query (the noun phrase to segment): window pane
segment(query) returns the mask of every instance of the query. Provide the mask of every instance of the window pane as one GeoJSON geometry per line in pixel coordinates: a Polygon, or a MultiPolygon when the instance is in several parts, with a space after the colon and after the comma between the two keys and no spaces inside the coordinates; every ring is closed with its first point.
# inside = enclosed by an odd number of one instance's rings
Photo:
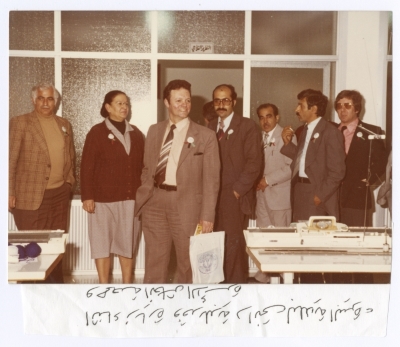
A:
{"type": "Polygon", "coordinates": [[[244,12],[234,11],[160,11],[158,14],[158,51],[161,53],[189,53],[189,42],[210,42],[214,44],[214,53],[219,54],[244,54],[244,12]]]}
{"type": "Polygon", "coordinates": [[[336,51],[336,12],[286,11],[252,11],[252,54],[308,55],[334,55],[336,51]]]}
{"type": "Polygon", "coordinates": [[[54,84],[54,58],[36,58],[14,57],[9,57],[9,115],[10,117],[32,112],[33,108],[31,100],[31,88],[41,82],[49,82],[54,84]]]}
{"type": "Polygon", "coordinates": [[[80,167],[82,150],[86,136],[92,126],[105,120],[100,114],[100,110],[106,93],[112,90],[120,90],[126,93],[130,99],[132,106],[130,123],[135,124],[135,117],[141,116],[135,113],[135,102],[146,101],[150,100],[150,60],[113,60],[91,59],[62,59],[62,78],[63,116],[71,122],[73,131],[77,159],[76,161],[77,167],[76,171],[78,183],[76,194],[80,194],[80,167]]]}
{"type": "MultiPolygon", "coordinates": [[[[309,88],[323,91],[323,69],[311,68],[251,68],[251,118],[258,123],[258,119],[256,110],[259,105],[266,103],[270,103],[274,104],[279,108],[280,118],[279,124],[283,127],[289,125],[295,130],[301,125],[295,114],[295,109],[297,106],[297,94],[303,90],[309,88]]],[[[328,119],[330,112],[328,109],[326,115],[328,119]]]]}
{"type": "Polygon", "coordinates": [[[37,50],[48,51],[54,49],[54,13],[49,11],[10,11],[9,36],[9,50],[37,50]]]}
{"type": "Polygon", "coordinates": [[[389,12],[388,15],[388,50],[387,54],[389,55],[393,55],[392,50],[393,32],[393,12],[389,12]]]}
{"type": "Polygon", "coordinates": [[[69,51],[96,52],[130,52],[143,53],[150,52],[151,48],[150,43],[150,25],[148,12],[122,11],[97,11],[93,12],[85,11],[63,11],[61,16],[62,28],[62,51],[69,51]]]}

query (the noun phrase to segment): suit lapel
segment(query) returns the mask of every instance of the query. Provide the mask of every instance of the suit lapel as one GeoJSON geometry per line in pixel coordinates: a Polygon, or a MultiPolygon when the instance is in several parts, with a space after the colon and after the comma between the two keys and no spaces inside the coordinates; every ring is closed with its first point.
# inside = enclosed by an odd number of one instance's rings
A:
{"type": "Polygon", "coordinates": [[[317,151],[319,147],[322,142],[322,137],[327,123],[322,119],[321,119],[316,126],[313,131],[308,145],[306,156],[305,167],[307,167],[315,160],[317,151]]]}
{"type": "MultiPolygon", "coordinates": [[[[196,147],[189,145],[184,143],[180,156],[177,168],[178,170],[184,160],[185,160],[189,153],[194,152],[196,151],[196,147]]],[[[186,139],[190,137],[194,138],[194,145],[197,146],[196,145],[199,141],[198,131],[193,124],[193,123],[190,119],[189,122],[189,127],[186,135],[186,139]]]]}
{"type": "Polygon", "coordinates": [[[67,128],[65,127],[63,122],[61,118],[57,116],[55,116],[55,119],[58,126],[62,135],[63,135],[64,145],[64,165],[66,164],[68,156],[69,148],[69,141],[71,141],[70,134],[67,133],[67,128]]]}
{"type": "Polygon", "coordinates": [[[49,160],[49,155],[46,140],[43,133],[40,123],[35,112],[32,112],[30,118],[32,133],[40,147],[43,152],[47,153],[47,156],[49,160]]]}
{"type": "MultiPolygon", "coordinates": [[[[352,140],[350,144],[349,150],[346,157],[346,162],[348,157],[350,161],[351,159],[354,155],[358,155],[358,154],[363,152],[363,145],[365,144],[362,142],[367,140],[368,135],[359,128],[357,127],[354,132],[352,140]],[[362,133],[365,140],[362,140],[360,137],[359,139],[357,135],[358,131],[362,133]]],[[[363,125],[361,121],[359,121],[358,125],[363,125]]]]}
{"type": "Polygon", "coordinates": [[[223,146],[229,148],[233,148],[234,143],[237,141],[238,137],[239,129],[238,131],[241,121],[240,116],[234,114],[230,123],[229,127],[220,141],[223,146]],[[229,141],[229,145],[230,146],[226,146],[228,142],[225,141],[229,141]]]}

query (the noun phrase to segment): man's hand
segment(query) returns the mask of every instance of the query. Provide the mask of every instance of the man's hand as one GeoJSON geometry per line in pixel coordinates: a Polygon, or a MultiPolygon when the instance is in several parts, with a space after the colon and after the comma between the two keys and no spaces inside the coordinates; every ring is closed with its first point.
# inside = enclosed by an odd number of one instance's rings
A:
{"type": "Polygon", "coordinates": [[[240,198],[240,194],[235,191],[233,191],[234,194],[237,200],[238,199],[240,198]]]}
{"type": "Polygon", "coordinates": [[[314,202],[315,206],[319,206],[321,202],[321,201],[315,194],[314,198],[314,202]]]}
{"type": "Polygon", "coordinates": [[[83,201],[83,209],[89,213],[94,213],[95,209],[95,205],[94,200],[87,200],[83,201]]]}
{"type": "Polygon", "coordinates": [[[200,220],[200,224],[202,227],[202,233],[210,233],[213,229],[213,223],[211,222],[200,220]]]}
{"type": "Polygon", "coordinates": [[[285,145],[286,145],[292,141],[292,138],[294,134],[293,128],[292,130],[291,126],[286,126],[283,130],[281,135],[285,145]]]}
{"type": "Polygon", "coordinates": [[[268,185],[264,176],[259,182],[256,188],[257,191],[261,190],[263,193],[264,191],[268,185]]]}
{"type": "Polygon", "coordinates": [[[15,208],[16,204],[16,197],[14,196],[9,196],[8,203],[8,207],[9,211],[10,211],[15,208]]]}

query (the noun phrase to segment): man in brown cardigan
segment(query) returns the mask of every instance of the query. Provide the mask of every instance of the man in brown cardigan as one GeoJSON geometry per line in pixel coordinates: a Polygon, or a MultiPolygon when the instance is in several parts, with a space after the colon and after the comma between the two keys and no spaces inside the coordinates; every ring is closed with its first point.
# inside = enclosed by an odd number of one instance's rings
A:
{"type": "MultiPolygon", "coordinates": [[[[59,229],[66,230],[70,196],[72,188],[75,182],[74,173],[74,164],[75,156],[71,125],[66,119],[59,117],[54,114],[59,96],[58,92],[52,84],[44,83],[32,88],[32,101],[34,108],[34,112],[10,118],[9,155],[9,209],[13,214],[16,225],[19,230],[52,230],[59,229]]],[[[63,283],[61,261],[48,282],[63,283]]]]}

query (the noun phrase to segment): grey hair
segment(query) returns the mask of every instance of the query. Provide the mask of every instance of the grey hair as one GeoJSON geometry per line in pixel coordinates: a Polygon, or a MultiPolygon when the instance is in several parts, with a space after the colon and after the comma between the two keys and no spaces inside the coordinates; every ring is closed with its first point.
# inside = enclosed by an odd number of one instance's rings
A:
{"type": "Polygon", "coordinates": [[[41,90],[53,89],[54,93],[54,97],[56,102],[58,101],[60,97],[59,93],[52,83],[44,82],[33,87],[31,92],[31,96],[34,101],[36,100],[37,95],[37,91],[39,90],[43,91],[41,90]]]}

